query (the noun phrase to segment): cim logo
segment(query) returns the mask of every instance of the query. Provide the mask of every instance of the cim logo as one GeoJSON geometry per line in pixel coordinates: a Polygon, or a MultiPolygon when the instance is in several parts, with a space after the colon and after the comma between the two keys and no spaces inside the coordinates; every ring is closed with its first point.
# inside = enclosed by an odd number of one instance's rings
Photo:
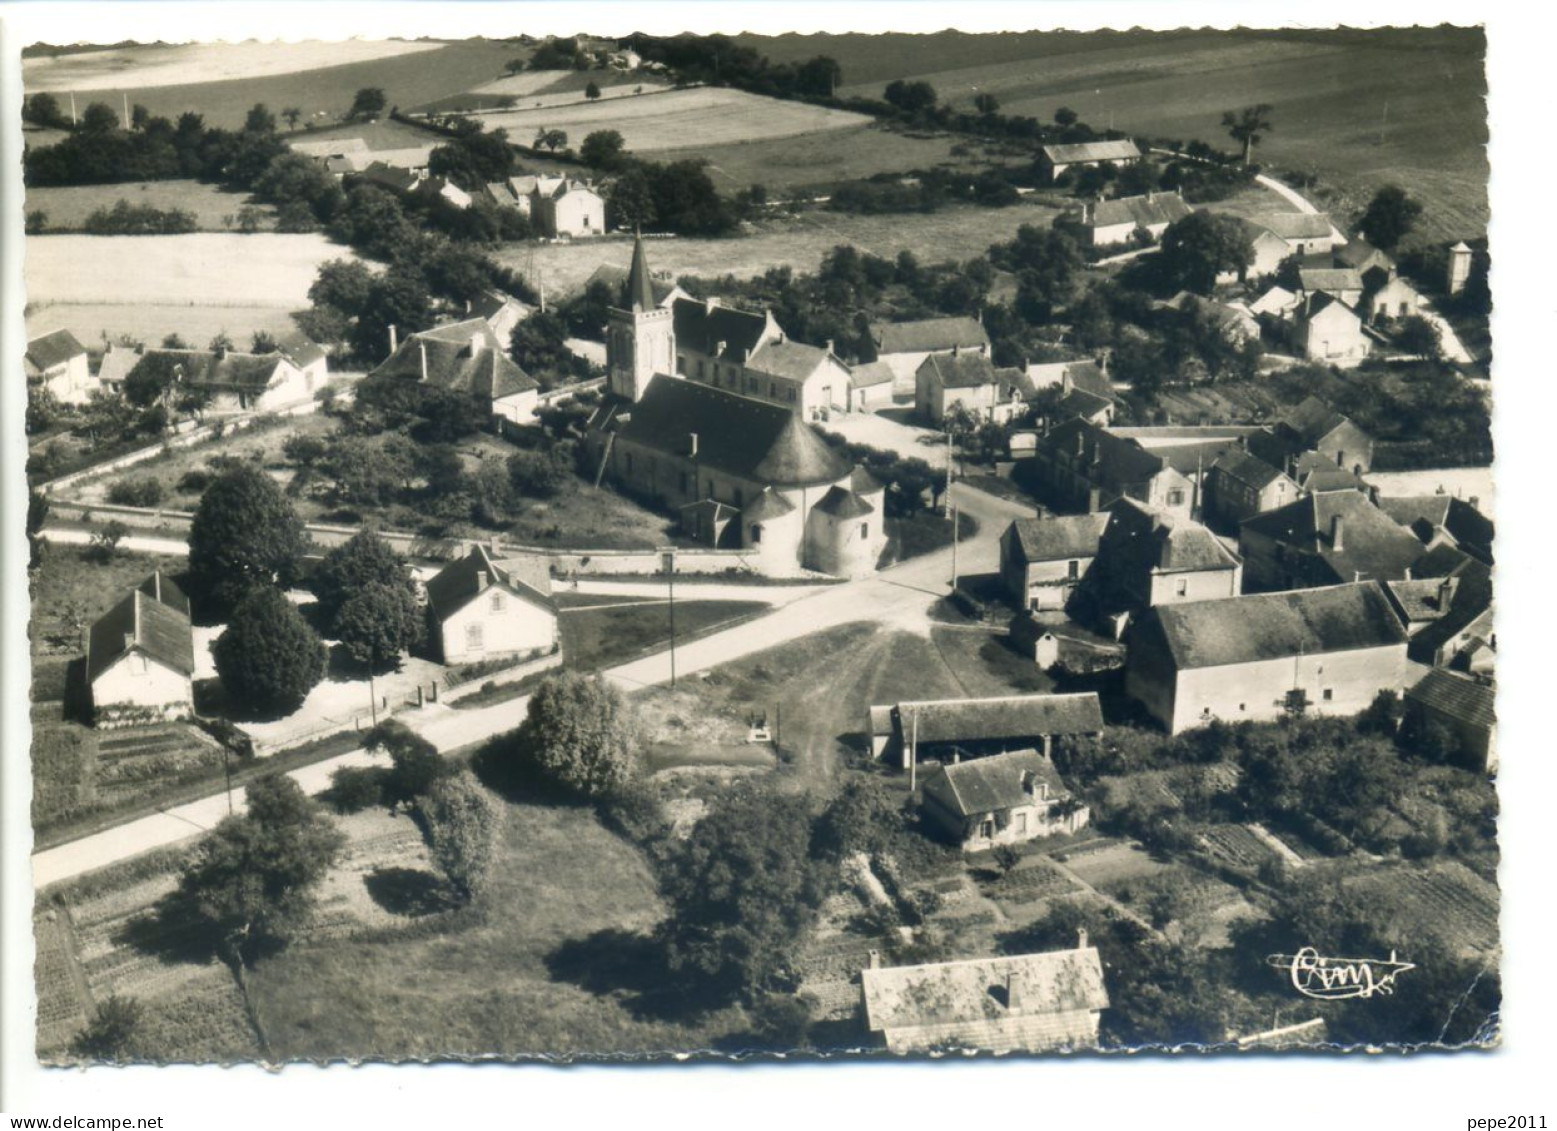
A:
{"type": "Polygon", "coordinates": [[[1415,968],[1415,964],[1397,960],[1396,952],[1392,950],[1388,960],[1322,957],[1314,947],[1304,947],[1293,955],[1269,955],[1266,960],[1269,965],[1286,972],[1294,988],[1304,996],[1324,1000],[1360,998],[1394,994],[1394,981],[1399,975],[1415,968]]]}

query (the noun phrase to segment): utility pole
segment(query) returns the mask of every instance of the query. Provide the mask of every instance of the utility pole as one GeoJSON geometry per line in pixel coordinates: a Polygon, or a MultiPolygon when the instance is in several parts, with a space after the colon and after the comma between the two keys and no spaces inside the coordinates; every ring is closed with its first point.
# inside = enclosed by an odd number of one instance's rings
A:
{"type": "Polygon", "coordinates": [[[669,653],[670,673],[670,687],[674,691],[676,684],[675,645],[674,590],[675,548],[669,548],[662,552],[662,559],[667,575],[669,596],[668,605],[670,641],[669,653]]]}
{"type": "Polygon", "coordinates": [[[127,93],[122,92],[122,98],[123,112],[122,116],[123,124],[123,128],[127,131],[131,128],[131,124],[127,98],[127,93]]]}
{"type": "Polygon", "coordinates": [[[956,507],[952,493],[953,478],[952,467],[955,454],[954,433],[949,428],[944,431],[947,449],[945,489],[945,504],[951,524],[952,570],[951,589],[956,590],[958,569],[957,556],[957,518],[956,507]]]}
{"type": "Polygon", "coordinates": [[[79,123],[78,122],[75,101],[73,91],[70,95],[71,120],[73,126],[79,123]]]}
{"type": "Polygon", "coordinates": [[[911,794],[916,789],[917,775],[917,731],[918,713],[916,708],[911,719],[911,737],[909,753],[910,783],[911,794]]]}

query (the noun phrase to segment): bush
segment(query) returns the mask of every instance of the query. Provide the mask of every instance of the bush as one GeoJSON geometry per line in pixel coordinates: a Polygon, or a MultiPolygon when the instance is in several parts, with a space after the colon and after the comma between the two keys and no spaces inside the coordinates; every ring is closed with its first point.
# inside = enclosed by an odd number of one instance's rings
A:
{"type": "Polygon", "coordinates": [[[425,797],[418,802],[418,811],[424,823],[433,859],[450,883],[466,902],[471,902],[484,894],[491,880],[495,842],[501,825],[501,813],[492,798],[467,770],[441,778],[432,784],[425,797]]]}
{"type": "Polygon", "coordinates": [[[121,480],[112,484],[107,495],[110,504],[143,508],[152,508],[157,506],[163,501],[165,490],[163,483],[158,479],[148,477],[121,480]]]}
{"type": "Polygon", "coordinates": [[[175,487],[180,493],[196,495],[202,494],[209,485],[212,477],[210,472],[202,469],[192,469],[182,474],[175,487]]]}
{"type": "Polygon", "coordinates": [[[332,773],[330,787],[321,797],[340,814],[355,813],[384,804],[387,772],[381,767],[340,767],[332,773]]]}

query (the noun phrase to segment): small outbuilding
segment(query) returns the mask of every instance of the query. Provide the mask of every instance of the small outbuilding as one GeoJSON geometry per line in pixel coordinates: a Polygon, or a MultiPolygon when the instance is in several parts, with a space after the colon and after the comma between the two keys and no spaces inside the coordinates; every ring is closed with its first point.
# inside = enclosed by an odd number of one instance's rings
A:
{"type": "Polygon", "coordinates": [[[1022,843],[1048,835],[1073,833],[1088,824],[1089,809],[1070,794],[1051,760],[1036,750],[1023,750],[948,765],[924,783],[922,811],[926,821],[967,852],[985,851],[999,845],[1022,843]]]}

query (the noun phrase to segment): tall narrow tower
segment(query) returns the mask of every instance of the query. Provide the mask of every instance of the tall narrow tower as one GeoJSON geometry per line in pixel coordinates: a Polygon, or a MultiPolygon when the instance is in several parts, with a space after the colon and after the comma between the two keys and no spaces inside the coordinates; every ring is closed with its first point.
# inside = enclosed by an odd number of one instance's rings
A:
{"type": "Polygon", "coordinates": [[[1472,263],[1472,249],[1461,240],[1450,248],[1446,285],[1448,293],[1452,296],[1460,293],[1464,288],[1469,277],[1472,263]]]}
{"type": "Polygon", "coordinates": [[[632,401],[639,400],[654,374],[676,375],[676,365],[673,314],[656,303],[641,237],[636,237],[633,256],[620,307],[609,309],[607,335],[608,386],[613,394],[632,401]]]}

